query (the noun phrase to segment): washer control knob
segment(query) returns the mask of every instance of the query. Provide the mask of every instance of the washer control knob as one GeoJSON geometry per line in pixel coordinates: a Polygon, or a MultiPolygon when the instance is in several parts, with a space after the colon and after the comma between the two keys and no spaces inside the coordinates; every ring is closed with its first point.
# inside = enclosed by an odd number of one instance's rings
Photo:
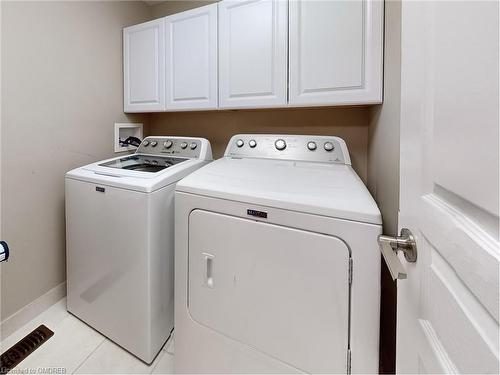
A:
{"type": "Polygon", "coordinates": [[[256,141],[252,139],[252,140],[249,141],[249,145],[251,148],[255,148],[257,146],[257,142],[256,141]]]}
{"type": "Polygon", "coordinates": [[[317,149],[317,145],[316,142],[311,141],[307,143],[307,148],[311,151],[313,151],[317,149]]]}
{"type": "Polygon", "coordinates": [[[182,149],[186,149],[188,145],[186,142],[182,142],[180,145],[180,146],[182,149]]]}
{"type": "Polygon", "coordinates": [[[151,144],[152,147],[156,147],[157,145],[157,141],[152,141],[151,144]]]}
{"type": "Polygon", "coordinates": [[[172,147],[173,143],[171,140],[168,140],[163,143],[164,148],[168,148],[167,149],[172,147]]]}
{"type": "Polygon", "coordinates": [[[334,150],[334,146],[332,142],[325,142],[324,145],[324,149],[328,152],[330,152],[334,150]]]}
{"type": "Polygon", "coordinates": [[[287,145],[286,146],[286,142],[282,139],[279,139],[275,141],[275,146],[277,150],[281,151],[285,149],[287,145]]]}
{"type": "Polygon", "coordinates": [[[197,148],[197,144],[194,142],[193,141],[190,145],[190,149],[193,150],[195,150],[197,148]]]}
{"type": "Polygon", "coordinates": [[[149,144],[149,141],[148,140],[144,140],[143,143],[143,144],[146,148],[149,144]]]}
{"type": "Polygon", "coordinates": [[[236,142],[237,147],[241,148],[242,146],[243,148],[244,143],[245,142],[241,139],[238,139],[236,142]]]}

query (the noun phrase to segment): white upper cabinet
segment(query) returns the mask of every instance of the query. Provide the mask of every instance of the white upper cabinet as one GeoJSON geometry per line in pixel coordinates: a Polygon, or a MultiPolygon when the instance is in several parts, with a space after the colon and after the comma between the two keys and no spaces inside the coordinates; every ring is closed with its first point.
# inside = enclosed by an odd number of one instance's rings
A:
{"type": "Polygon", "coordinates": [[[159,19],[123,29],[124,56],[124,112],[142,112],[165,111],[165,19],[159,19]]]}
{"type": "Polygon", "coordinates": [[[212,4],[166,17],[165,21],[166,35],[166,106],[167,110],[174,110],[217,109],[217,4],[212,4]]]}
{"type": "Polygon", "coordinates": [[[281,0],[266,0],[232,1],[219,1],[219,108],[246,108],[285,107],[287,103],[287,35],[288,19],[287,14],[288,2],[281,0]]]}
{"type": "Polygon", "coordinates": [[[382,102],[383,64],[383,0],[224,0],[219,2],[124,29],[124,112],[146,112],[213,109],[375,104],[382,102]]]}
{"type": "Polygon", "coordinates": [[[333,0],[329,1],[319,0],[290,0],[289,13],[289,106],[298,106],[369,104],[382,102],[383,46],[383,2],[378,0],[353,0],[343,1],[333,0]]]}

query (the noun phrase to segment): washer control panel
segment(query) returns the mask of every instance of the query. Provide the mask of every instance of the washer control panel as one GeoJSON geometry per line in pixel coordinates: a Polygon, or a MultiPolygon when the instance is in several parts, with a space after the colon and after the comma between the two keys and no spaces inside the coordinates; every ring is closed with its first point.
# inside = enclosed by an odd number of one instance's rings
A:
{"type": "Polygon", "coordinates": [[[240,134],[232,137],[226,149],[225,156],[237,158],[264,158],[333,163],[351,164],[349,155],[345,141],[339,137],[329,136],[287,135],[245,134],[240,134]]]}
{"type": "Polygon", "coordinates": [[[150,137],[146,137],[136,151],[136,153],[156,155],[165,155],[189,158],[199,158],[203,147],[203,140],[199,138],[169,137],[152,136],[150,137]]]}

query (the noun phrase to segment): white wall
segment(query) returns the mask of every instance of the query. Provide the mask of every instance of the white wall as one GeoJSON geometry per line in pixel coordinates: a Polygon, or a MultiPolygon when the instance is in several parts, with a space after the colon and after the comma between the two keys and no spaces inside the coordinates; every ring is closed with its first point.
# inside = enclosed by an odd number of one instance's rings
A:
{"type": "Polygon", "coordinates": [[[365,107],[337,107],[335,108],[289,109],[245,110],[227,111],[193,112],[177,112],[157,114],[152,114],[149,121],[151,134],[156,135],[170,134],[175,135],[188,135],[204,137],[210,140],[215,158],[221,157],[231,136],[240,133],[310,134],[327,135],[336,135],[345,139],[350,151],[353,167],[365,182],[367,178],[367,163],[369,108],[365,107]]]}
{"type": "Polygon", "coordinates": [[[368,186],[381,210],[384,222],[384,232],[391,234],[396,234],[399,208],[399,151],[400,135],[399,131],[400,123],[400,98],[401,88],[400,84],[401,70],[400,62],[401,44],[401,2],[397,0],[385,1],[385,39],[384,62],[384,100],[383,104],[372,108],[369,131],[368,150],[368,186]]]}
{"type": "MultiPolygon", "coordinates": [[[[384,62],[384,104],[372,108],[369,130],[368,147],[368,187],[376,201],[381,211],[384,225],[384,232],[388,234],[396,234],[398,227],[399,193],[400,98],[401,90],[400,80],[401,72],[400,60],[401,46],[401,4],[400,0],[385,1],[385,39],[384,62]]],[[[396,287],[382,259],[381,271],[380,364],[381,373],[394,373],[395,369],[396,323],[396,287]]]]}
{"type": "Polygon", "coordinates": [[[1,314],[2,320],[65,280],[64,173],[74,167],[112,156],[113,122],[141,120],[140,116],[127,118],[123,113],[122,96],[122,28],[151,18],[150,7],[141,2],[8,2],[2,1],[1,43],[2,109],[1,147],[2,239],[7,240],[12,250],[11,260],[2,266],[1,314]]]}

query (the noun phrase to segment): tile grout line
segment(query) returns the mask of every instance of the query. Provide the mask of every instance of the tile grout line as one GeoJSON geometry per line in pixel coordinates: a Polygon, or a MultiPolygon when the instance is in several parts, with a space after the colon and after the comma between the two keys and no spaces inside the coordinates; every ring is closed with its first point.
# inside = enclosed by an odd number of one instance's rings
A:
{"type": "Polygon", "coordinates": [[[162,350],[171,355],[174,355],[174,352],[169,352],[168,349],[172,344],[174,341],[174,335],[173,332],[170,338],[169,338],[162,348],[162,350]]]}
{"type": "Polygon", "coordinates": [[[148,373],[151,374],[152,374],[158,366],[161,360],[166,354],[163,350],[161,350],[159,356],[157,360],[157,363],[153,366],[152,367],[150,372],[148,373]]]}
{"type": "Polygon", "coordinates": [[[173,357],[173,354],[170,354],[166,349],[166,347],[171,345],[171,344],[174,339],[174,337],[173,333],[172,333],[168,340],[165,343],[160,352],[162,355],[159,354],[158,353],[159,357],[156,364],[153,366],[150,372],[151,375],[156,369],[159,365],[162,358],[166,355],[172,355],[173,357]]]}
{"type": "Polygon", "coordinates": [[[103,345],[107,338],[103,337],[102,341],[89,353],[75,369],[76,370],[72,371],[72,374],[75,374],[78,370],[90,357],[95,352],[103,345]]]}

